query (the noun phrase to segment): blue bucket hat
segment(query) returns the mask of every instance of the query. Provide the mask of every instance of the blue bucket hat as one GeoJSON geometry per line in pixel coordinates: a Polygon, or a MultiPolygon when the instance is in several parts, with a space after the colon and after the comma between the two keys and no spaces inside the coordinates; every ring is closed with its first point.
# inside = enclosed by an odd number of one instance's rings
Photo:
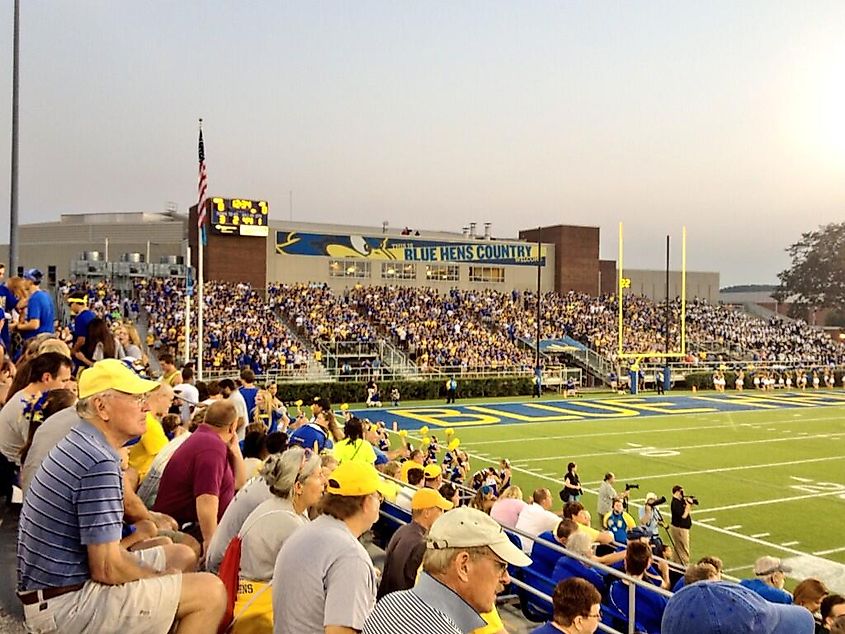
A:
{"type": "Polygon", "coordinates": [[[770,634],[813,634],[815,627],[813,616],[805,607],[772,603],[751,590],[735,583],[723,581],[701,581],[685,587],[679,591],[670,599],[663,615],[661,633],[666,634],[747,634],[765,633],[770,634]]]}

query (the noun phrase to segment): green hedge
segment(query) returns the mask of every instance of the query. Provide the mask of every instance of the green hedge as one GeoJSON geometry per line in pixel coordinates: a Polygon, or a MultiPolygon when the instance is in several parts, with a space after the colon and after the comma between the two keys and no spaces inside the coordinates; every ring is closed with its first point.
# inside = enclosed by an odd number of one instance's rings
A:
{"type": "MultiPolygon", "coordinates": [[[[293,402],[301,398],[307,404],[317,395],[326,397],[334,404],[363,402],[366,398],[366,382],[351,382],[313,383],[278,383],[278,397],[284,402],[293,402]]],[[[532,395],[533,385],[531,378],[502,378],[458,379],[458,399],[467,398],[532,395]]],[[[391,387],[399,388],[401,400],[406,401],[445,398],[446,390],[446,378],[435,380],[384,381],[379,383],[383,402],[388,403],[391,387]]]]}

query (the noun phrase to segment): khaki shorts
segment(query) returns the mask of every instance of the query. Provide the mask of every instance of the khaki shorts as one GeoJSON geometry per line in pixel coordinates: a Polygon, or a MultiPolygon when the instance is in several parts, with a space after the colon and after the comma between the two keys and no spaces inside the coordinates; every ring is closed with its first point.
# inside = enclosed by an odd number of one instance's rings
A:
{"type": "MultiPolygon", "coordinates": [[[[50,600],[43,604],[24,605],[24,613],[27,630],[35,634],[58,632],[65,634],[88,632],[124,634],[166,634],[174,623],[181,593],[182,579],[181,573],[143,579],[120,585],[107,585],[89,580],[81,589],[50,600]]],[[[163,549],[159,547],[133,553],[142,561],[159,571],[164,570],[165,560],[163,549]]]]}

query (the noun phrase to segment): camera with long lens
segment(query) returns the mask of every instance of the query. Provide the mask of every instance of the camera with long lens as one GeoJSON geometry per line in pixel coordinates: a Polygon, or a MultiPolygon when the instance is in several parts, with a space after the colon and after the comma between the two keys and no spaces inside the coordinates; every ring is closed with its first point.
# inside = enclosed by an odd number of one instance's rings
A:
{"type": "Polygon", "coordinates": [[[626,483],[625,486],[625,492],[629,491],[633,489],[639,489],[640,485],[639,484],[631,483],[626,483]]]}
{"type": "Polygon", "coordinates": [[[699,500],[694,496],[685,496],[685,500],[688,504],[696,506],[699,505],[699,500]]]}
{"type": "Polygon", "coordinates": [[[666,503],[667,499],[664,495],[660,497],[644,503],[648,506],[655,507],[666,503]]]}

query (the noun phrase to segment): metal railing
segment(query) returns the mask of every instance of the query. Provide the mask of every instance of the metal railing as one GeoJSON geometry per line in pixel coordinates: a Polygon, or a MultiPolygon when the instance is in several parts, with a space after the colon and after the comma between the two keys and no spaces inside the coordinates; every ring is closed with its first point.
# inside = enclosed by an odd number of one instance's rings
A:
{"type": "MultiPolygon", "coordinates": [[[[674,596],[671,591],[661,588],[648,581],[637,579],[625,573],[565,548],[557,542],[551,542],[515,528],[502,526],[507,532],[535,542],[541,542],[548,548],[555,551],[560,555],[572,558],[618,580],[625,580],[628,584],[628,634],[634,634],[636,626],[636,587],[640,588],[668,598],[674,596]]],[[[511,577],[511,583],[525,591],[551,604],[554,602],[552,597],[517,578],[511,577]]],[[[600,622],[598,627],[601,631],[613,634],[623,634],[622,632],[600,622]]],[[[405,523],[394,514],[390,514],[382,508],[379,515],[395,522],[405,523]]],[[[401,486],[415,489],[419,488],[383,474],[383,477],[401,486]]],[[[654,562],[661,562],[672,563],[657,557],[653,557],[654,562]]],[[[474,495],[475,491],[462,486],[460,488],[470,492],[474,495]]]]}

